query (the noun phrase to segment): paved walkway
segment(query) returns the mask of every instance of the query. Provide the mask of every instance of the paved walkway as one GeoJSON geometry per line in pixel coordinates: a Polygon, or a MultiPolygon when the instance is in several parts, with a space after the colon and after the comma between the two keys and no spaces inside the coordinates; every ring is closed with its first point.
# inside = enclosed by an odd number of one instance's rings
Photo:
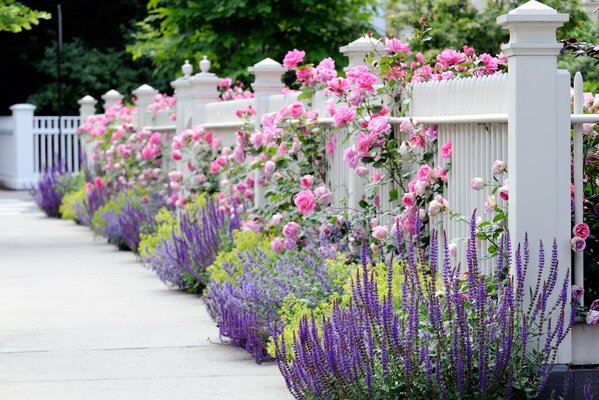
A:
{"type": "Polygon", "coordinates": [[[90,231],[71,222],[45,218],[29,206],[27,195],[0,191],[0,400],[11,400],[166,399],[181,400],[190,399],[259,400],[290,399],[275,365],[258,365],[242,350],[220,344],[217,330],[198,297],[167,289],[152,272],[143,269],[131,253],[117,251],[103,241],[94,240],[90,231]]]}

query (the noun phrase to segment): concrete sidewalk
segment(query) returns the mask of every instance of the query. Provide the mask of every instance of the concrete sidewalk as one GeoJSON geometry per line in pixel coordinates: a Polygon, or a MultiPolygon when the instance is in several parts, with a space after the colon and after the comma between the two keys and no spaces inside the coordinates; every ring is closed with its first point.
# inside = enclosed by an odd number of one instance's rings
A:
{"type": "Polygon", "coordinates": [[[103,241],[95,240],[89,230],[71,222],[45,218],[41,213],[29,211],[25,206],[21,214],[9,213],[0,215],[0,400],[12,400],[165,399],[203,399],[250,400],[291,399],[275,365],[258,365],[242,350],[224,345],[220,342],[217,329],[210,319],[199,297],[167,289],[154,274],[142,268],[132,253],[117,251],[103,241]]]}

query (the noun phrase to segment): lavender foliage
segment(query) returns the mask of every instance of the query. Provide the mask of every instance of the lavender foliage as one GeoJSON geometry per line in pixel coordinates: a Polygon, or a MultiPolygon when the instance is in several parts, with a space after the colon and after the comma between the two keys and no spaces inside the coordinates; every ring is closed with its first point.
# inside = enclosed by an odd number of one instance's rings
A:
{"type": "Polygon", "coordinates": [[[49,217],[60,217],[59,207],[60,207],[64,194],[63,185],[60,178],[64,174],[64,170],[62,167],[62,163],[57,162],[51,167],[46,167],[41,174],[37,183],[31,191],[32,196],[35,202],[42,211],[49,217]]]}
{"type": "MultiPolygon", "coordinates": [[[[414,238],[408,240],[406,257],[401,260],[404,272],[402,277],[393,276],[393,268],[388,268],[388,280],[400,279],[402,291],[400,309],[394,309],[390,291],[386,296],[379,296],[373,272],[367,267],[354,283],[350,306],[345,308],[335,304],[331,315],[320,322],[305,315],[293,341],[293,354],[288,354],[284,336],[276,347],[277,362],[291,393],[298,399],[388,399],[407,398],[464,399],[534,398],[540,393],[555,361],[558,346],[571,329],[567,296],[568,280],[557,283],[557,255],[555,247],[549,274],[545,277],[541,272],[537,277],[537,293],[529,300],[532,304],[528,313],[525,306],[523,286],[529,266],[528,243],[513,256],[501,251],[498,269],[515,265],[516,277],[502,279],[500,273],[484,277],[478,268],[475,241],[475,232],[473,228],[467,247],[467,273],[460,277],[450,264],[446,242],[443,249],[442,284],[438,283],[435,267],[426,268],[426,260],[418,255],[414,238]],[[541,331],[547,335],[537,352],[525,351],[540,337],[541,331]],[[555,289],[560,293],[552,305],[548,301],[555,289]]],[[[508,239],[504,238],[503,249],[511,249],[508,239]]],[[[432,233],[431,246],[436,247],[436,233],[432,233]]],[[[434,253],[430,257],[433,264],[437,257],[434,253]]]]}
{"type": "Polygon", "coordinates": [[[218,324],[220,335],[229,338],[234,345],[244,348],[253,355],[258,363],[271,359],[266,350],[270,335],[281,333],[280,310],[286,297],[291,294],[308,304],[315,305],[340,289],[331,285],[331,280],[324,261],[328,258],[333,258],[335,253],[329,251],[328,247],[319,247],[313,241],[300,251],[288,251],[281,255],[268,256],[261,250],[239,252],[238,257],[242,263],[243,272],[237,279],[233,279],[235,266],[231,264],[223,266],[233,280],[222,283],[212,282],[207,291],[206,303],[208,311],[218,324]]]}
{"type": "Polygon", "coordinates": [[[211,199],[204,207],[192,211],[184,210],[180,212],[177,226],[173,228],[172,234],[157,246],[154,254],[144,260],[147,266],[158,274],[159,278],[168,285],[174,287],[192,292],[200,292],[209,284],[209,275],[206,270],[213,262],[224,240],[230,240],[232,236],[232,231],[239,228],[241,224],[240,218],[237,214],[229,215],[220,210],[216,202],[211,199]]]}
{"type": "Polygon", "coordinates": [[[93,186],[89,187],[86,191],[86,196],[82,202],[76,202],[74,205],[74,212],[78,222],[86,226],[91,226],[91,222],[94,214],[108,200],[109,196],[108,192],[104,187],[100,188],[93,186]]]}

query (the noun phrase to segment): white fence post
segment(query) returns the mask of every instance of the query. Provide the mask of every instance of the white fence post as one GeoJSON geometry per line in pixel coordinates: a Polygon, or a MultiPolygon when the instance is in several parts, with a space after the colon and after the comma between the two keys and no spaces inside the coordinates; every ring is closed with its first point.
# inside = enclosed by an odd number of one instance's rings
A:
{"type": "Polygon", "coordinates": [[[80,106],[79,110],[80,114],[80,123],[82,124],[86,122],[87,118],[95,114],[95,105],[97,104],[97,100],[90,96],[91,95],[87,95],[77,101],[80,106]]]}
{"type": "Polygon", "coordinates": [[[116,105],[125,97],[117,91],[113,89],[111,89],[103,95],[100,97],[102,98],[104,102],[104,106],[103,107],[105,112],[109,107],[116,105]]]}
{"type": "Polygon", "coordinates": [[[26,189],[31,187],[35,180],[34,163],[33,157],[34,153],[33,128],[34,111],[36,107],[31,104],[16,104],[11,107],[13,122],[13,139],[15,159],[14,174],[12,182],[8,182],[11,189],[26,189]]]}
{"type": "Polygon", "coordinates": [[[220,80],[214,73],[209,72],[211,64],[205,55],[199,64],[200,72],[194,75],[191,79],[192,90],[191,95],[193,106],[193,116],[192,120],[194,125],[203,123],[204,119],[204,108],[205,104],[218,101],[219,94],[217,88],[217,86],[220,80]]]}
{"type": "MultiPolygon", "coordinates": [[[[510,31],[510,42],[502,47],[509,60],[508,93],[508,156],[509,184],[509,230],[514,243],[522,243],[527,232],[531,246],[532,266],[536,265],[538,244],[541,239],[550,255],[552,241],[556,238],[559,254],[559,266],[558,285],[562,284],[570,267],[570,227],[571,223],[570,190],[570,97],[569,74],[565,71],[557,71],[557,56],[563,46],[556,41],[556,29],[569,19],[567,14],[558,14],[555,10],[536,1],[529,2],[498,18],[498,23],[510,31]]],[[[559,348],[558,363],[569,363],[571,359],[571,340],[568,336],[559,348]]],[[[525,296],[529,294],[528,287],[533,286],[537,271],[529,268],[525,289],[525,296]]],[[[560,293],[557,288],[547,304],[552,304],[560,293]]],[[[570,307],[566,307],[566,324],[569,320],[570,307]]],[[[554,327],[558,316],[553,317],[554,327]]]]}
{"type": "Polygon", "coordinates": [[[177,134],[189,127],[191,121],[190,120],[192,116],[191,79],[191,75],[193,68],[189,61],[185,59],[185,62],[181,68],[184,76],[171,82],[171,87],[175,88],[176,106],[176,132],[177,134]]]}
{"type": "MultiPolygon", "coordinates": [[[[367,55],[375,53],[375,50],[381,51],[382,50],[380,41],[367,36],[363,36],[345,46],[340,47],[339,51],[347,57],[349,61],[348,65],[345,69],[346,71],[351,68],[360,65],[365,65],[370,67],[366,61],[367,55]]],[[[351,209],[356,210],[360,209],[359,203],[365,193],[364,184],[364,179],[356,174],[348,167],[343,170],[346,175],[342,181],[347,182],[347,189],[348,199],[347,206],[351,209]]],[[[345,146],[348,147],[356,143],[356,137],[350,137],[345,146]]],[[[338,143],[343,142],[345,138],[340,135],[345,134],[340,132],[337,138],[338,143]]],[[[336,154],[337,157],[341,157],[343,154],[336,154]]]]}
{"type": "Polygon", "coordinates": [[[150,110],[149,111],[148,106],[154,102],[156,95],[160,92],[147,84],[144,84],[131,92],[135,97],[135,105],[137,108],[136,121],[136,125],[139,131],[146,126],[151,125],[152,117],[150,110]]]}
{"type": "MultiPolygon", "coordinates": [[[[255,76],[255,80],[252,86],[255,96],[254,105],[256,109],[255,122],[255,129],[260,129],[262,116],[268,111],[268,100],[271,95],[280,94],[285,85],[282,82],[282,77],[286,70],[281,64],[269,58],[266,58],[247,70],[255,76]]],[[[263,177],[263,171],[257,171],[256,177],[254,202],[256,206],[264,205],[265,201],[264,195],[265,191],[264,186],[260,184],[263,177]]]]}

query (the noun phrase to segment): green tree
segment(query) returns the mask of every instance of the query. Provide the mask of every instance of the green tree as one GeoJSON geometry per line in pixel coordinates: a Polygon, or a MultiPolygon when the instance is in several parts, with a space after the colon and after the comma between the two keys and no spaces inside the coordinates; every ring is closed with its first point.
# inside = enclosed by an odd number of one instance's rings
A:
{"type": "Polygon", "coordinates": [[[138,24],[138,30],[134,35],[135,42],[127,48],[135,58],[147,56],[152,59],[159,73],[165,71],[173,74],[179,71],[183,59],[199,61],[205,53],[213,62],[213,71],[228,76],[240,77],[247,74],[246,68],[266,57],[281,60],[286,52],[294,48],[305,50],[312,61],[331,56],[338,62],[344,62],[337,49],[372,29],[371,22],[377,0],[298,0],[294,1],[276,0],[150,0],[148,4],[149,16],[138,24]]]}
{"type": "Polygon", "coordinates": [[[16,33],[20,32],[24,29],[29,31],[32,27],[32,25],[38,25],[40,19],[51,19],[51,14],[47,12],[34,10],[21,3],[14,0],[0,0],[0,31],[6,31],[16,33]]]}
{"type": "MultiPolygon", "coordinates": [[[[496,18],[521,5],[528,0],[489,0],[483,10],[477,10],[472,4],[471,0],[387,0],[387,8],[389,12],[388,25],[394,27],[396,32],[420,28],[419,20],[422,16],[426,19],[430,40],[424,42],[424,51],[437,52],[446,48],[460,48],[465,45],[473,47],[480,53],[486,52],[493,54],[499,52],[499,45],[508,40],[509,34],[496,23],[496,18]]],[[[543,3],[559,11],[570,15],[570,20],[558,31],[559,39],[571,38],[576,34],[588,29],[592,24],[588,17],[580,5],[579,0],[544,0],[543,3]]]]}
{"type": "MultiPolygon", "coordinates": [[[[153,72],[149,60],[141,60],[134,64],[129,55],[122,50],[111,48],[104,49],[90,48],[80,39],[74,39],[73,41],[63,44],[62,51],[63,97],[69,100],[64,103],[64,113],[69,114],[78,114],[77,100],[85,95],[89,94],[99,100],[101,95],[110,89],[115,89],[126,95],[130,95],[132,90],[144,83],[153,72]]],[[[47,81],[39,87],[35,94],[28,97],[27,102],[37,105],[39,112],[52,111],[56,100],[56,84],[53,79],[55,72],[55,61],[56,43],[44,49],[44,57],[34,66],[38,73],[47,76],[47,81]]],[[[162,91],[168,90],[168,80],[160,83],[152,82],[153,86],[162,91]]]]}

